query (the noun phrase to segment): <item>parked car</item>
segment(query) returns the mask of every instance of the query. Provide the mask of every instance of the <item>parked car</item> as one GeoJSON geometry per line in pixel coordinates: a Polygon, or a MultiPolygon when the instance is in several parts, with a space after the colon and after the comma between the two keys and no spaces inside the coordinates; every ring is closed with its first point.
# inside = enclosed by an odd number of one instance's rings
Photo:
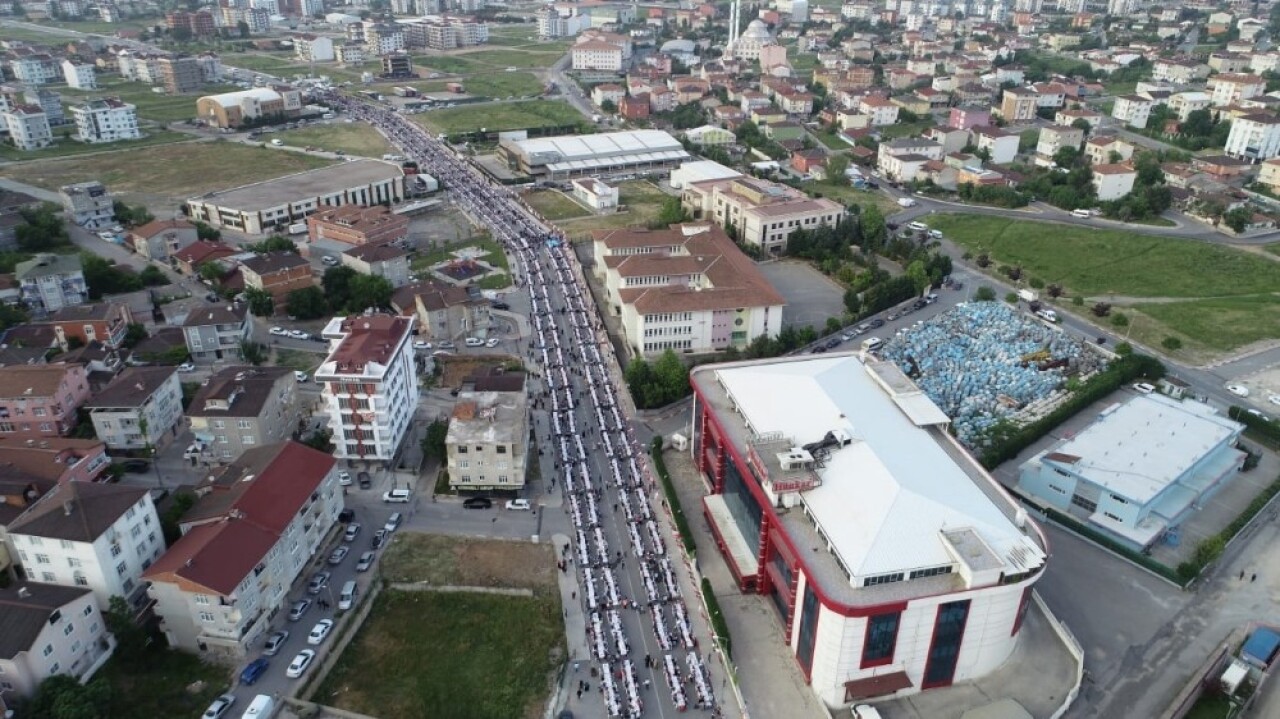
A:
{"type": "Polygon", "coordinates": [[[290,621],[299,621],[306,613],[312,605],[312,600],[304,598],[294,602],[291,606],[290,611],[288,616],[290,621]]]}
{"type": "Polygon", "coordinates": [[[1154,392],[1155,388],[1153,385],[1144,382],[1140,382],[1133,385],[1133,389],[1139,393],[1148,394],[1154,392]]]}
{"type": "Polygon", "coordinates": [[[360,523],[350,523],[345,529],[343,538],[345,542],[353,542],[362,528],[360,523]]]}
{"type": "Polygon", "coordinates": [[[1248,397],[1250,393],[1249,389],[1243,385],[1236,383],[1227,384],[1226,386],[1227,391],[1234,395],[1241,397],[1248,397]]]}
{"type": "Polygon", "coordinates": [[[500,342],[499,339],[495,338],[489,338],[485,343],[486,348],[497,348],[500,342]]]}
{"type": "Polygon", "coordinates": [[[307,592],[312,595],[316,595],[326,587],[331,576],[329,572],[325,571],[321,571],[314,574],[308,585],[307,592]]]}
{"type": "Polygon", "coordinates": [[[527,499],[513,499],[506,502],[505,506],[507,510],[516,510],[527,511],[531,509],[531,505],[527,499]]]}
{"type": "Polygon", "coordinates": [[[331,619],[322,619],[313,627],[308,636],[307,643],[310,645],[319,645],[325,640],[332,630],[335,622],[331,619]]]}
{"type": "Polygon", "coordinates": [[[393,489],[383,493],[383,501],[386,503],[408,503],[411,499],[411,491],[408,489],[393,489]]]}
{"type": "Polygon", "coordinates": [[[349,548],[345,546],[337,546],[329,556],[327,561],[329,565],[334,566],[341,564],[341,563],[349,553],[349,548]]]}
{"type": "Polygon", "coordinates": [[[368,551],[360,555],[354,570],[358,573],[362,573],[368,571],[374,562],[376,557],[376,552],[368,551]]]}
{"type": "Polygon", "coordinates": [[[468,347],[480,347],[484,345],[484,340],[477,338],[473,337],[469,337],[465,339],[465,345],[468,347]]]}
{"type": "Polygon", "coordinates": [[[195,366],[193,362],[187,361],[178,366],[178,372],[191,372],[195,370],[195,366]]]}
{"type": "Polygon", "coordinates": [[[237,698],[232,694],[224,694],[216,698],[210,705],[202,716],[202,719],[221,719],[235,702],[237,698]]]}
{"type": "Polygon", "coordinates": [[[296,655],[290,664],[286,672],[287,678],[300,678],[313,661],[316,655],[315,650],[305,649],[296,655]]]}
{"type": "Polygon", "coordinates": [[[373,535],[372,542],[372,548],[376,550],[382,547],[385,543],[388,532],[384,529],[380,529],[373,535]]]}
{"type": "Polygon", "coordinates": [[[280,650],[291,634],[286,630],[280,630],[271,634],[265,642],[263,652],[264,656],[275,656],[280,650]]]}
{"type": "Polygon", "coordinates": [[[119,463],[124,469],[124,470],[131,473],[144,473],[148,471],[151,465],[146,461],[141,459],[127,459],[119,463]]]}
{"type": "Polygon", "coordinates": [[[342,509],[338,516],[338,521],[345,524],[351,522],[354,518],[354,510],[350,509],[342,509]]]}
{"type": "Polygon", "coordinates": [[[918,221],[908,222],[907,228],[916,231],[928,231],[928,225],[918,221]]]}
{"type": "Polygon", "coordinates": [[[253,685],[265,672],[269,665],[269,660],[265,657],[259,657],[244,668],[240,675],[240,683],[248,686],[253,685]]]}
{"type": "Polygon", "coordinates": [[[441,349],[454,349],[456,346],[454,342],[447,340],[437,342],[436,346],[441,349]]]}
{"type": "Polygon", "coordinates": [[[310,334],[304,331],[298,330],[290,330],[288,333],[289,337],[296,339],[305,340],[310,338],[310,334]]]}
{"type": "Polygon", "coordinates": [[[839,346],[842,340],[838,337],[833,337],[825,342],[823,346],[827,349],[833,349],[839,346]]]}
{"type": "Polygon", "coordinates": [[[274,326],[269,329],[269,334],[275,336],[288,336],[288,331],[281,327],[277,326],[274,326]]]}
{"type": "Polygon", "coordinates": [[[360,489],[369,489],[372,485],[371,477],[368,472],[359,472],[357,476],[358,484],[360,489]]]}
{"type": "Polygon", "coordinates": [[[403,519],[402,515],[398,511],[389,517],[384,525],[384,531],[389,534],[397,530],[403,519]]]}
{"type": "Polygon", "coordinates": [[[885,326],[885,320],[877,318],[873,320],[869,323],[872,329],[876,329],[885,326]]]}
{"type": "Polygon", "coordinates": [[[348,471],[343,470],[338,472],[338,477],[340,486],[350,486],[352,483],[352,478],[348,471]]]}
{"type": "Polygon", "coordinates": [[[430,342],[422,341],[417,341],[413,343],[414,349],[421,350],[428,350],[432,349],[432,345],[430,342]]]}
{"type": "Polygon", "coordinates": [[[492,507],[492,501],[486,497],[472,497],[465,500],[463,504],[464,508],[471,509],[488,509],[492,507]]]}
{"type": "Polygon", "coordinates": [[[492,309],[505,311],[510,310],[510,306],[507,302],[496,301],[491,304],[492,309]]]}
{"type": "Polygon", "coordinates": [[[296,381],[300,383],[306,383],[309,379],[308,374],[300,371],[295,371],[294,373],[296,381]]]}

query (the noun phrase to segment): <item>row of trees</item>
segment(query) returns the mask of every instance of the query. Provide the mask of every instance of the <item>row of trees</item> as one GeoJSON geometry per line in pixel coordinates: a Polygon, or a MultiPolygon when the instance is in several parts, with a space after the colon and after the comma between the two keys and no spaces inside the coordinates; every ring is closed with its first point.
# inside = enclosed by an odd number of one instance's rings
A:
{"type": "Polygon", "coordinates": [[[169,279],[163,272],[153,265],[147,265],[138,273],[129,268],[123,268],[101,257],[86,252],[81,254],[82,268],[90,299],[97,300],[104,296],[137,291],[149,287],[164,285],[169,283],[169,279]]]}
{"type": "Polygon", "coordinates": [[[652,363],[642,357],[635,358],[628,364],[623,377],[638,408],[645,409],[660,407],[683,398],[690,393],[688,369],[672,349],[667,349],[652,363]]]}
{"type": "Polygon", "coordinates": [[[346,312],[360,312],[368,308],[380,309],[389,307],[394,288],[386,278],[361,274],[348,266],[328,268],[322,280],[322,289],[314,286],[292,291],[287,298],[287,310],[290,315],[302,320],[314,319],[332,314],[346,312]]]}

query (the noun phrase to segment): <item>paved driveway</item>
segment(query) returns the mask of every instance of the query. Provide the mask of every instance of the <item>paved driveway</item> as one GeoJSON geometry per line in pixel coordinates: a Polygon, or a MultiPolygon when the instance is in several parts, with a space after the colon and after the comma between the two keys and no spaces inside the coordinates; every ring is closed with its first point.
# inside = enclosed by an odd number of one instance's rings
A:
{"type": "Polygon", "coordinates": [[[834,282],[807,264],[788,261],[777,261],[758,265],[759,269],[774,287],[788,301],[783,313],[783,326],[812,326],[821,333],[828,317],[840,317],[844,311],[843,290],[834,282]]]}

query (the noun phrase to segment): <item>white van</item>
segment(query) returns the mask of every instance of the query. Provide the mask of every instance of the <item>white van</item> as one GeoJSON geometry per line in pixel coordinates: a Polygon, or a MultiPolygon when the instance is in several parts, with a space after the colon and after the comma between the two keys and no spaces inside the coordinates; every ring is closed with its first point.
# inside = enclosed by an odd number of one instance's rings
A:
{"type": "Polygon", "coordinates": [[[242,716],[242,719],[266,719],[272,716],[275,708],[275,702],[272,696],[268,695],[257,695],[246,709],[242,716]]]}
{"type": "Polygon", "coordinates": [[[1076,209],[1071,211],[1072,216],[1079,218],[1087,219],[1093,216],[1088,209],[1076,209]]]}
{"type": "Polygon", "coordinates": [[[341,610],[350,610],[359,592],[357,583],[353,580],[345,583],[341,589],[338,607],[341,610]]]}
{"type": "Polygon", "coordinates": [[[883,340],[877,337],[870,337],[862,342],[862,350],[866,352],[874,351],[883,345],[883,340]]]}

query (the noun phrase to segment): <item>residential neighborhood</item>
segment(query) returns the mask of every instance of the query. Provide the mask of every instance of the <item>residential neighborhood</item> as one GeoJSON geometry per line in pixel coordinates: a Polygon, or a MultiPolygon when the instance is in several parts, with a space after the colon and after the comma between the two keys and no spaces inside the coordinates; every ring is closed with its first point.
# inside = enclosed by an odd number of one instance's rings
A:
{"type": "Polygon", "coordinates": [[[768,0],[481,2],[468,0],[0,3],[0,715],[46,719],[128,716],[281,717],[850,717],[855,719],[1280,716],[1279,621],[1280,352],[1280,2],[1175,5],[1069,0],[768,0]]]}

